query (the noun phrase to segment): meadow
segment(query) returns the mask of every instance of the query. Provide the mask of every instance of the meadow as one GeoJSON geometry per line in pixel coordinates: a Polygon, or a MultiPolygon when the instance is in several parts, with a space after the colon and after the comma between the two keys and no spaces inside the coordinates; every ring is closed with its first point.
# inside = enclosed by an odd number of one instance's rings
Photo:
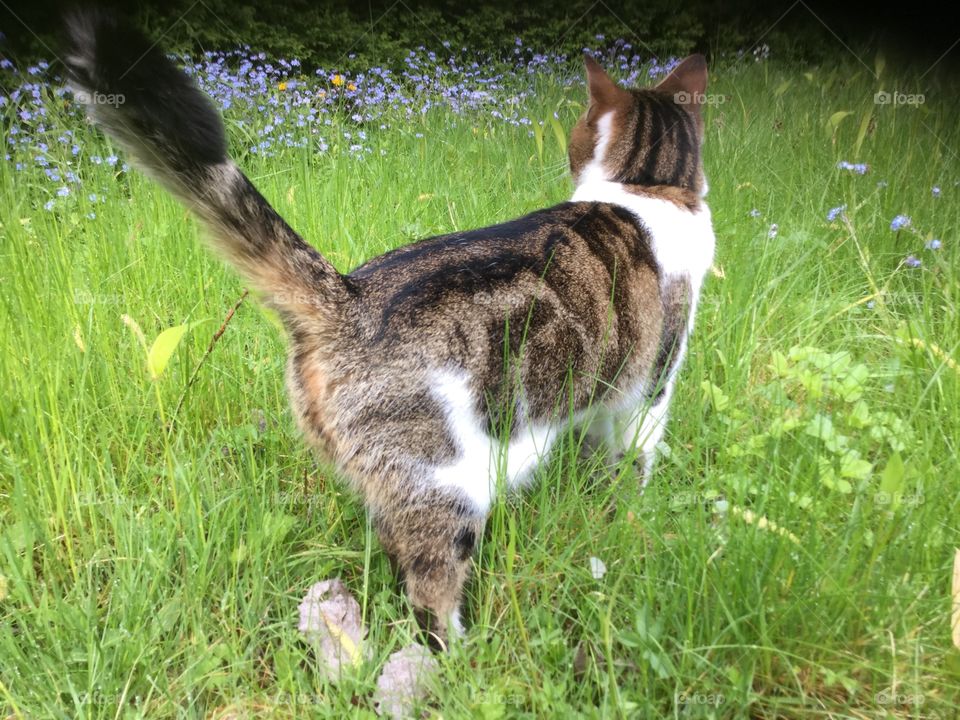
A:
{"type": "MultiPolygon", "coordinates": [[[[772,52],[716,58],[706,101],[705,164],[718,247],[654,479],[642,493],[628,467],[605,473],[597,458],[581,458],[572,433],[544,465],[532,490],[497,501],[476,555],[463,640],[443,657],[425,711],[431,717],[950,718],[960,714],[960,649],[951,642],[951,577],[959,538],[960,338],[958,277],[960,212],[960,98],[935,70],[890,66],[877,54],[862,62],[839,47],[833,64],[806,67],[780,62],[772,52]]],[[[189,215],[93,129],[46,64],[20,67],[1,61],[5,149],[0,176],[0,718],[376,717],[371,695],[384,658],[416,637],[416,625],[357,500],[301,442],[284,399],[284,340],[278,322],[244,287],[203,245],[189,215]],[[322,679],[314,652],[297,631],[297,605],[311,584],[339,576],[360,601],[368,629],[365,660],[335,684],[322,679]],[[212,339],[233,307],[237,309],[209,354],[212,339]]],[[[240,50],[182,60],[224,111],[232,152],[283,217],[342,270],[420,237],[490,224],[569,198],[565,138],[584,105],[580,60],[518,48],[513,62],[489,63],[455,47],[446,56],[413,49],[400,70],[376,68],[352,75],[240,50]]],[[[626,82],[650,83],[666,69],[621,42],[597,50],[602,62],[626,82]]]]}

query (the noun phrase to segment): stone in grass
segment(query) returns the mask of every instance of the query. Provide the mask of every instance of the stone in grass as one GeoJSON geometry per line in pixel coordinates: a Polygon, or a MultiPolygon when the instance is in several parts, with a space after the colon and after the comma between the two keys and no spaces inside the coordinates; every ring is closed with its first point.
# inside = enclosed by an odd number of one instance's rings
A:
{"type": "Polygon", "coordinates": [[[299,606],[300,617],[299,630],[314,648],[327,679],[334,682],[339,679],[343,667],[357,666],[363,661],[362,642],[367,630],[362,626],[360,605],[338,577],[318,582],[311,587],[299,606]]]}
{"type": "Polygon", "coordinates": [[[429,679],[437,672],[439,667],[430,650],[420,644],[414,643],[395,652],[388,658],[377,681],[377,687],[374,697],[377,713],[395,720],[410,717],[416,702],[427,696],[429,679]]]}

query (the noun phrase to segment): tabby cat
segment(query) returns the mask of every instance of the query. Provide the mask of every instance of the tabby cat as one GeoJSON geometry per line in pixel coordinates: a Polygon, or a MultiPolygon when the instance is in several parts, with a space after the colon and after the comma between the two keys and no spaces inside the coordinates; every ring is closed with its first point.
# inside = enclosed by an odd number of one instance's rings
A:
{"type": "Polygon", "coordinates": [[[589,105],[571,133],[568,158],[576,189],[570,201],[497,225],[427,239],[393,250],[344,275],[289,227],[228,156],[223,123],[209,99],[147,38],[110,14],[87,10],[68,19],[68,70],[78,97],[123,96],[123,104],[89,104],[91,118],[197,215],[218,248],[280,315],[290,342],[286,381],[294,413],[306,439],[334,462],[350,486],[362,495],[383,546],[397,569],[420,621],[441,641],[460,631],[460,602],[473,551],[498,487],[523,487],[571,419],[618,455],[638,449],[644,475],[650,471],[693,320],[702,281],[713,259],[714,241],[700,154],[703,132],[700,104],[708,80],[705,61],[699,54],[687,58],[654,88],[622,90],[592,58],[586,57],[589,105]]]}

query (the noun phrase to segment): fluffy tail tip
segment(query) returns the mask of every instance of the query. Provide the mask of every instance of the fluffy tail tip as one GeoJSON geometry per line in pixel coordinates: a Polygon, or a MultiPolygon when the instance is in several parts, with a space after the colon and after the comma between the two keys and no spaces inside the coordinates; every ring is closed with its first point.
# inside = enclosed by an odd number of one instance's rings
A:
{"type": "Polygon", "coordinates": [[[71,87],[77,100],[85,105],[95,122],[148,165],[162,164],[173,170],[220,163],[227,158],[225,135],[222,122],[210,99],[152,42],[129,22],[114,13],[94,7],[70,10],[64,17],[66,40],[65,62],[71,87]]]}

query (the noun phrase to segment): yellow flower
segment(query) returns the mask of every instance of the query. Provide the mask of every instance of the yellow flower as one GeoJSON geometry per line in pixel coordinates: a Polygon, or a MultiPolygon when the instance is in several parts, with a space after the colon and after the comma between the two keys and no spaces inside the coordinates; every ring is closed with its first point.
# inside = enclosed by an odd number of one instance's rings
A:
{"type": "Polygon", "coordinates": [[[287,82],[283,81],[278,84],[278,89],[281,91],[285,91],[287,88],[287,82]]]}
{"type": "Polygon", "coordinates": [[[356,90],[356,85],[353,83],[349,83],[347,86],[347,90],[352,92],[356,90]]]}
{"type": "Polygon", "coordinates": [[[332,84],[336,87],[341,87],[344,83],[344,79],[342,75],[338,74],[334,74],[331,80],[332,84]]]}

